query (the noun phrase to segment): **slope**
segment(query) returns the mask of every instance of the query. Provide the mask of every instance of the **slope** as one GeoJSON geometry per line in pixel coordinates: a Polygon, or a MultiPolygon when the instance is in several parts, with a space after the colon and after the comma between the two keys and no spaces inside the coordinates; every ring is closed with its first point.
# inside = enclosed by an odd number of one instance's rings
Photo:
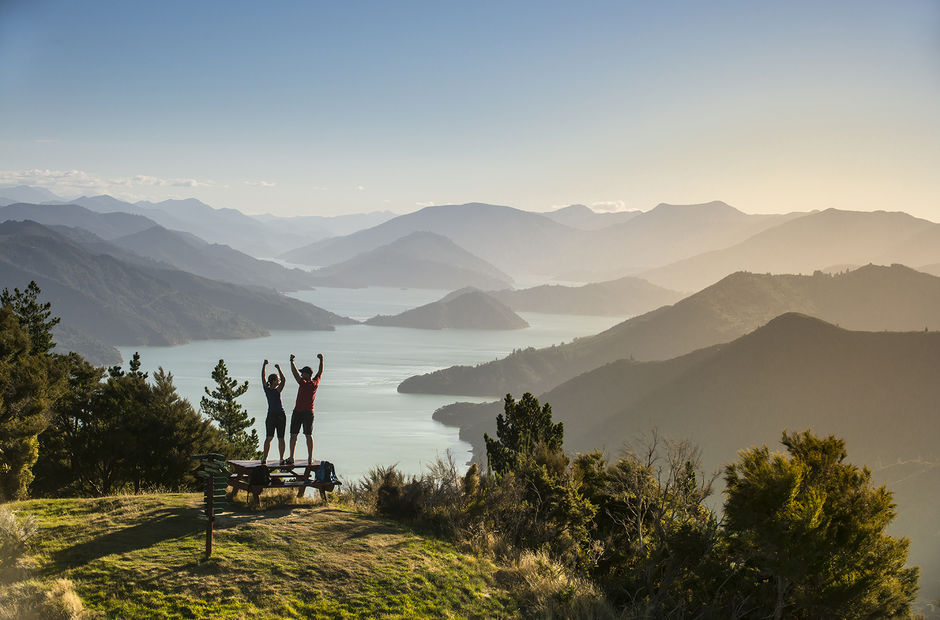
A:
{"type": "Polygon", "coordinates": [[[489,263],[468,252],[444,236],[428,232],[414,232],[392,242],[361,254],[351,259],[314,271],[312,282],[326,286],[360,287],[369,286],[392,286],[422,288],[450,288],[468,286],[491,288],[505,286],[513,281],[510,277],[489,263]]]}
{"type": "Polygon", "coordinates": [[[309,287],[312,281],[311,273],[300,269],[288,269],[270,261],[260,260],[225,245],[208,243],[197,237],[186,233],[168,230],[160,226],[154,226],[143,231],[113,239],[112,244],[144,257],[163,262],[172,267],[211,279],[248,286],[257,286],[286,291],[309,287]]]}
{"type": "Polygon", "coordinates": [[[90,615],[105,617],[321,618],[386,617],[513,617],[520,613],[510,589],[498,579],[499,568],[491,561],[461,552],[453,545],[417,533],[397,523],[318,504],[305,503],[253,512],[237,505],[215,521],[214,552],[210,560],[203,559],[205,524],[201,519],[201,494],[163,494],[82,499],[46,499],[14,503],[13,509],[39,522],[39,545],[33,552],[36,573],[47,579],[69,579],[90,615]]]}
{"type": "Polygon", "coordinates": [[[546,349],[526,349],[496,361],[474,367],[458,366],[407,379],[398,389],[405,392],[502,396],[507,393],[543,392],[573,377],[618,359],[633,358],[639,360],[668,359],[702,347],[733,340],[781,314],[792,311],[813,315],[851,329],[884,330],[913,330],[940,327],[940,279],[899,265],[884,267],[871,265],[836,276],[821,273],[811,276],[736,273],[677,303],[625,321],[600,334],[546,349]]]}
{"type": "Polygon", "coordinates": [[[55,232],[34,222],[7,222],[0,225],[0,280],[13,286],[24,286],[32,279],[40,285],[44,298],[52,302],[54,310],[69,327],[108,344],[176,344],[192,339],[252,337],[267,333],[258,323],[270,328],[295,329],[331,329],[333,325],[352,321],[307,304],[272,293],[247,289],[202,278],[183,272],[130,265],[106,255],[94,255],[55,232]]]}
{"type": "MultiPolygon", "coordinates": [[[[728,248],[711,251],[638,274],[652,282],[672,289],[690,291],[706,286],[735,271],[744,270],[765,273],[809,273],[839,264],[864,264],[889,257],[889,262],[898,262],[886,254],[913,237],[937,225],[901,212],[861,212],[829,209],[777,225],[728,248]]],[[[935,261],[918,260],[915,266],[935,261]]],[[[940,249],[936,259],[940,262],[940,249]]]]}
{"type": "MultiPolygon", "coordinates": [[[[923,588],[934,600],[940,593],[940,526],[940,502],[936,501],[936,486],[940,479],[940,386],[935,376],[940,365],[940,332],[871,332],[849,331],[804,315],[788,313],[736,340],[661,362],[617,361],[573,379],[540,396],[540,401],[551,404],[554,420],[565,423],[565,449],[570,452],[584,452],[600,448],[615,456],[625,444],[632,444],[655,428],[663,438],[690,440],[701,449],[706,472],[736,459],[738,449],[764,444],[778,449],[781,430],[798,431],[811,428],[819,435],[833,434],[846,439],[851,462],[868,464],[875,472],[878,483],[897,485],[900,517],[894,531],[913,538],[911,561],[924,567],[923,588]]],[[[434,414],[439,421],[461,427],[461,437],[473,443],[475,460],[485,460],[482,432],[494,433],[499,403],[482,406],[453,405],[434,414]]]]}
{"type": "Polygon", "coordinates": [[[365,321],[371,325],[396,326],[424,329],[480,329],[491,330],[520,329],[528,327],[528,323],[512,311],[509,307],[486,293],[475,291],[470,291],[453,297],[449,296],[436,302],[412,309],[394,316],[377,316],[365,321]]]}
{"type": "Polygon", "coordinates": [[[515,310],[559,314],[618,316],[629,316],[643,313],[667,304],[672,304],[682,298],[681,294],[652,284],[642,279],[627,276],[616,280],[589,284],[577,287],[558,285],[545,285],[518,290],[491,291],[489,294],[505,303],[515,310]]]}
{"type": "Polygon", "coordinates": [[[542,215],[523,211],[509,207],[475,203],[427,207],[416,212],[396,217],[377,226],[348,235],[311,244],[286,253],[281,257],[291,262],[319,266],[325,266],[344,261],[415,232],[426,231],[445,236],[464,249],[492,263],[507,273],[545,273],[549,265],[555,262],[555,257],[573,243],[585,238],[586,233],[562,225],[542,215]]]}

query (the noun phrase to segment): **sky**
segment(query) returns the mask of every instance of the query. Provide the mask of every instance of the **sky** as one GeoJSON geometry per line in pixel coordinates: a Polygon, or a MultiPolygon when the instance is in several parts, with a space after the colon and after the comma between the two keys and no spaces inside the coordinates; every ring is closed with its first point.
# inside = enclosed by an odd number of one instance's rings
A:
{"type": "Polygon", "coordinates": [[[68,197],[106,193],[130,201],[196,197],[214,206],[281,215],[328,215],[385,210],[406,213],[427,205],[485,202],[541,212],[580,202],[599,210],[647,210],[659,203],[687,204],[721,200],[752,214],[823,209],[902,210],[940,223],[940,3],[936,0],[872,1],[702,2],[406,1],[200,1],[0,0],[0,185],[28,184],[68,197]]]}

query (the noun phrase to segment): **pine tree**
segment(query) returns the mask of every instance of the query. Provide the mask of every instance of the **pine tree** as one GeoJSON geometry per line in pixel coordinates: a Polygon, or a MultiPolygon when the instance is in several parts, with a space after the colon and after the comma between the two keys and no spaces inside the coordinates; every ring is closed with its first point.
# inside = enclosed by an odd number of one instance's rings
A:
{"type": "Polygon", "coordinates": [[[26,330],[29,335],[31,342],[30,352],[36,354],[48,354],[55,346],[51,330],[60,322],[60,318],[52,316],[51,302],[41,303],[38,300],[41,290],[35,281],[31,281],[25,290],[21,291],[16,287],[12,293],[5,287],[0,294],[0,305],[10,306],[22,327],[26,330]]]}
{"type": "Polygon", "coordinates": [[[216,422],[232,447],[232,456],[239,458],[259,458],[258,449],[259,439],[257,433],[253,428],[249,434],[246,430],[253,426],[255,419],[249,417],[247,412],[236,399],[248,390],[249,383],[246,381],[240,384],[236,379],[230,377],[224,360],[220,359],[211,376],[216,383],[216,388],[210,392],[208,387],[204,388],[206,395],[201,398],[200,409],[203,413],[216,422]]]}

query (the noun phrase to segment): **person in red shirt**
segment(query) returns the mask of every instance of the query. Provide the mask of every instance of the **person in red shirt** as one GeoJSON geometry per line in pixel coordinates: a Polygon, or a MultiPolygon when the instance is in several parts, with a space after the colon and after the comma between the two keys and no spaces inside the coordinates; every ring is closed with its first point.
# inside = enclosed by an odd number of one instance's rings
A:
{"type": "Polygon", "coordinates": [[[313,444],[312,433],[314,402],[324,365],[324,359],[322,354],[318,353],[319,369],[315,376],[310,366],[305,366],[298,371],[295,365],[295,355],[291,353],[290,358],[291,371],[298,384],[298,391],[290,423],[290,455],[286,462],[293,465],[295,448],[298,435],[302,427],[305,436],[308,450],[308,463],[312,463],[313,444]]]}

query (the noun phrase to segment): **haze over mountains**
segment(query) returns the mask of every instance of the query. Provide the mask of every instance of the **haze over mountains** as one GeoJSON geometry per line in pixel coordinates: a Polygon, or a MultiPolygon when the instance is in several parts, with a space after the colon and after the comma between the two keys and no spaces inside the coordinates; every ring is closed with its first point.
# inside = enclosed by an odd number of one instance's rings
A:
{"type": "Polygon", "coordinates": [[[446,237],[431,232],[414,232],[387,244],[364,252],[354,257],[317,270],[313,274],[313,283],[324,286],[358,287],[371,286],[389,286],[423,288],[458,288],[468,286],[483,288],[498,288],[510,285],[513,279],[489,263],[463,249],[446,237]]]}
{"type": "MultiPolygon", "coordinates": [[[[577,451],[605,447],[611,452],[650,428],[699,444],[709,467],[734,459],[734,450],[761,442],[775,445],[783,428],[836,434],[847,439],[850,460],[871,465],[898,493],[900,533],[916,536],[911,559],[925,566],[924,585],[940,593],[940,499],[938,356],[940,276],[940,225],[902,213],[835,210],[752,216],[719,201],[690,205],[662,204],[646,212],[604,214],[578,204],[545,214],[480,203],[429,207],[404,215],[377,212],[336,218],[251,216],[189,200],[129,204],[104,195],[64,201],[39,188],[0,188],[0,278],[3,286],[23,288],[34,278],[64,321],[55,334],[60,344],[104,364],[111,344],[171,344],[199,338],[252,337],[271,329],[327,329],[354,321],[274,292],[319,286],[388,286],[458,290],[437,302],[369,322],[432,329],[523,328],[514,312],[637,315],[599,334],[544,349],[527,349],[475,367],[451,367],[403,381],[401,392],[501,397],[531,391],[552,405],[556,420],[566,421],[566,448],[577,451]],[[273,256],[317,270],[289,269],[261,258],[273,256]],[[549,285],[553,279],[590,283],[570,286],[549,285]],[[513,290],[513,280],[540,285],[513,290]]],[[[493,431],[498,405],[450,405],[434,415],[458,427],[480,456],[482,431],[493,431]]]]}
{"type": "Polygon", "coordinates": [[[902,263],[914,267],[940,262],[940,225],[899,212],[858,212],[829,209],[789,221],[764,231],[730,247],[713,251],[644,272],[641,276],[668,288],[687,291],[697,290],[736,270],[772,273],[809,273],[835,265],[857,265],[872,262],[880,264],[902,263]]]}
{"type": "Polygon", "coordinates": [[[8,221],[0,225],[0,281],[22,289],[33,279],[40,285],[44,299],[50,301],[65,327],[105,344],[175,344],[194,339],[256,337],[267,333],[267,328],[286,329],[332,329],[334,325],[355,322],[306,303],[269,292],[244,288],[203,278],[179,270],[128,263],[107,254],[94,254],[55,231],[37,223],[8,221]]]}
{"type": "Polygon", "coordinates": [[[399,391],[424,393],[501,396],[507,393],[543,392],[577,375],[618,359],[655,360],[667,359],[704,347],[733,340],[785,312],[800,312],[853,329],[880,330],[920,330],[940,327],[940,279],[899,265],[888,267],[870,265],[841,275],[818,274],[809,276],[736,273],[707,288],[676,303],[625,321],[600,334],[546,349],[527,349],[476,367],[458,366],[407,379],[399,387],[399,391]]]}

